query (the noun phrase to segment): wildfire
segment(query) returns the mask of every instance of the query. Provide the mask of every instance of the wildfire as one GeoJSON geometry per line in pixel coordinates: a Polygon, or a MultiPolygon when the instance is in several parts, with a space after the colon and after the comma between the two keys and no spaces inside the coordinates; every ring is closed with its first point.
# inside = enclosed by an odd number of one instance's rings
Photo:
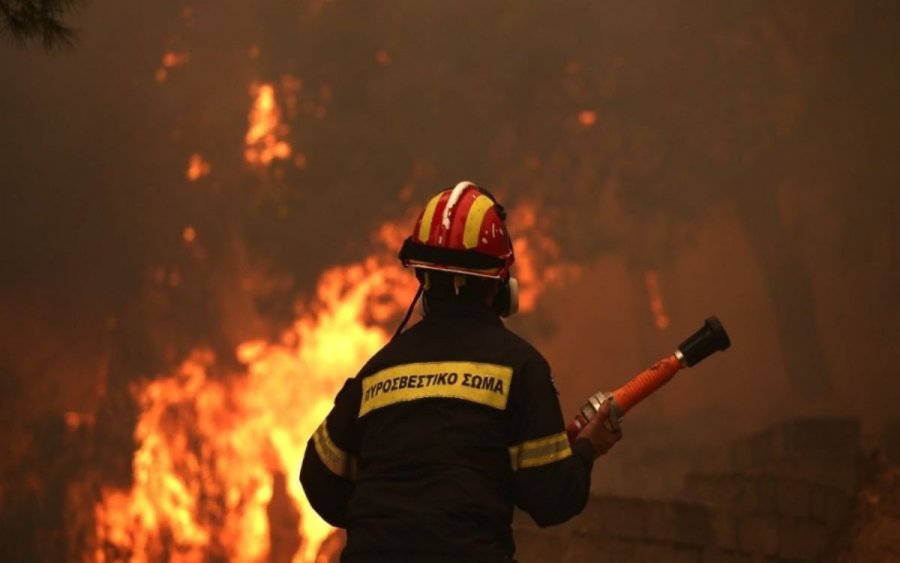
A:
{"type": "Polygon", "coordinates": [[[249,114],[249,127],[245,136],[245,150],[244,155],[246,162],[252,165],[267,166],[275,159],[286,159],[290,157],[292,150],[290,145],[283,139],[289,131],[289,127],[281,121],[281,111],[276,101],[274,85],[267,83],[251,86],[251,94],[255,98],[249,114]]]}
{"type": "MultiPolygon", "coordinates": [[[[243,342],[235,351],[236,357],[246,368],[238,373],[222,374],[211,351],[197,348],[175,371],[134,389],[142,410],[134,434],[138,447],[133,460],[133,488],[128,491],[105,489],[94,511],[97,543],[95,561],[199,561],[213,559],[240,561],[288,560],[298,563],[324,559],[339,550],[341,539],[311,508],[296,478],[308,439],[327,414],[338,390],[385,342],[418,288],[415,277],[403,270],[393,254],[408,232],[400,223],[387,222],[373,237],[380,250],[359,263],[331,268],[320,276],[314,296],[301,307],[303,313],[274,341],[259,339],[243,342]]],[[[533,309],[536,296],[548,280],[557,279],[559,268],[539,268],[549,251],[555,258],[557,248],[540,230],[541,223],[534,205],[524,205],[513,211],[511,221],[517,230],[517,269],[523,285],[523,310],[533,309]]],[[[197,233],[188,225],[182,235],[188,243],[197,233]]]]}

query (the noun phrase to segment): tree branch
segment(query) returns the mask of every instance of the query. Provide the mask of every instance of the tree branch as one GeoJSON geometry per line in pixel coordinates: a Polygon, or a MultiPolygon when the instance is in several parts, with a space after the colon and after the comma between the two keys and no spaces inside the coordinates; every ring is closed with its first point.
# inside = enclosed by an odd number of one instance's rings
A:
{"type": "Polygon", "coordinates": [[[63,21],[65,17],[78,9],[83,4],[83,0],[0,0],[0,36],[5,36],[12,42],[20,46],[25,46],[32,41],[39,41],[45,49],[50,50],[73,48],[78,39],[78,32],[63,21]]]}

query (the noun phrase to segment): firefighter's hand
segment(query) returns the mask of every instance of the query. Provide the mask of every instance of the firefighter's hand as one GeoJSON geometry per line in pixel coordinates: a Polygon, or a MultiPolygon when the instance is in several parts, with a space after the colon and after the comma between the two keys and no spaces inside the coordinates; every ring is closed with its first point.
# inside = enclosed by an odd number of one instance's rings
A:
{"type": "Polygon", "coordinates": [[[595,459],[607,453],[622,437],[621,429],[615,424],[608,420],[609,416],[609,403],[604,403],[590,421],[580,432],[577,437],[587,439],[592,443],[595,459]]]}

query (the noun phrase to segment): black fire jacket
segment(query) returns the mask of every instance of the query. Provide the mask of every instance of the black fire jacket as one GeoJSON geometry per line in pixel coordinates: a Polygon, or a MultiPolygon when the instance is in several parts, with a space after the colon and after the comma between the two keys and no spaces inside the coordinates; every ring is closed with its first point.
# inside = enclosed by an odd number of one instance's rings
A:
{"type": "Polygon", "coordinates": [[[515,549],[510,528],[514,503],[542,526],[561,523],[583,510],[588,497],[593,459],[591,442],[580,438],[571,448],[564,431],[564,422],[548,363],[532,346],[505,328],[498,316],[484,306],[469,303],[435,304],[423,320],[382,348],[337,395],[334,408],[309,441],[299,477],[311,505],[330,524],[347,529],[347,543],[341,560],[348,562],[385,561],[510,561],[515,549]]]}

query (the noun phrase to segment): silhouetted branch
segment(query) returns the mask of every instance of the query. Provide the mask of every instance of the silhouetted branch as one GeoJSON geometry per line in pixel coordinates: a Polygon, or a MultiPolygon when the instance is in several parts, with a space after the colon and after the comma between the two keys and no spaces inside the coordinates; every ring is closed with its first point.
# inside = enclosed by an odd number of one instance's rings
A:
{"type": "Polygon", "coordinates": [[[78,39],[78,32],[63,21],[64,17],[74,11],[82,4],[84,0],[0,0],[0,35],[10,38],[13,42],[22,46],[33,40],[39,40],[45,49],[55,49],[72,48],[78,39]]]}

